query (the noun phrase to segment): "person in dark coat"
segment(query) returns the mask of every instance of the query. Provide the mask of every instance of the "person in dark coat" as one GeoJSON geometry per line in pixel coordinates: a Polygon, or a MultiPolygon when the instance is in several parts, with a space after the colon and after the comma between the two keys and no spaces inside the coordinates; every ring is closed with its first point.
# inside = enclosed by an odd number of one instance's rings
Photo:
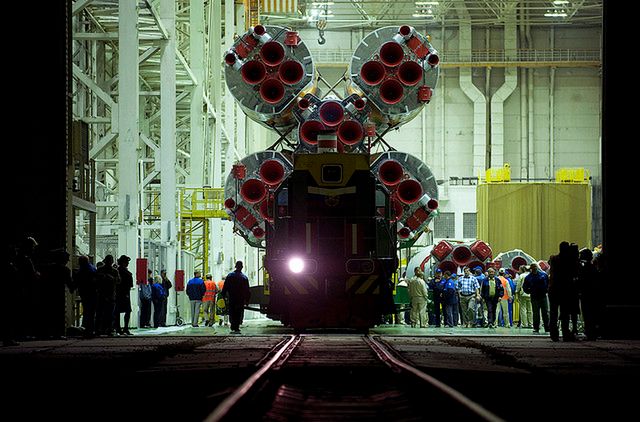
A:
{"type": "Polygon", "coordinates": [[[154,277],[154,282],[151,287],[152,289],[153,315],[154,328],[157,328],[161,326],[161,322],[162,314],[163,304],[166,300],[166,295],[162,283],[162,279],[159,275],[154,277]]]}
{"type": "Polygon", "coordinates": [[[95,334],[96,313],[97,299],[96,268],[90,262],[89,257],[81,255],[78,259],[78,264],[79,268],[75,271],[73,278],[76,287],[80,296],[83,310],[82,315],[82,326],[84,329],[83,337],[87,338],[92,338],[95,334]]]}
{"type": "Polygon", "coordinates": [[[97,310],[97,332],[102,335],[113,336],[115,333],[113,325],[116,295],[116,286],[120,283],[120,279],[118,271],[114,266],[114,259],[112,255],[107,255],[98,267],[96,272],[97,276],[98,305],[97,310]]]}
{"type": "Polygon", "coordinates": [[[162,307],[160,319],[160,326],[166,327],[167,312],[168,306],[168,301],[170,290],[173,286],[172,283],[167,276],[166,270],[163,269],[161,272],[162,286],[164,290],[165,296],[164,294],[164,299],[162,303],[162,307]]]}
{"type": "Polygon", "coordinates": [[[221,295],[226,298],[228,304],[230,325],[231,333],[236,334],[240,334],[240,326],[243,321],[244,307],[249,304],[250,296],[250,292],[248,279],[246,275],[242,273],[243,265],[242,261],[236,261],[235,270],[226,276],[224,286],[222,290],[221,295]]]}
{"type": "Polygon", "coordinates": [[[499,302],[504,294],[504,289],[500,280],[496,275],[495,268],[488,268],[488,277],[482,281],[481,290],[481,296],[487,309],[488,328],[496,328],[496,310],[499,302]]]}
{"type": "Polygon", "coordinates": [[[549,314],[548,291],[549,283],[547,274],[539,269],[537,262],[530,265],[530,272],[525,278],[523,285],[523,292],[530,294],[533,313],[533,333],[539,333],[541,315],[545,333],[549,331],[549,314]]]}
{"type": "Polygon", "coordinates": [[[578,300],[577,295],[576,282],[579,267],[578,256],[572,253],[572,246],[567,242],[560,242],[558,255],[550,256],[549,263],[550,267],[549,274],[549,287],[550,319],[549,324],[550,336],[553,341],[559,341],[558,321],[560,319],[563,341],[575,341],[575,336],[568,326],[573,313],[577,313],[576,309],[578,300]]]}
{"type": "Polygon", "coordinates": [[[139,328],[151,328],[150,321],[151,323],[152,295],[152,287],[153,281],[152,270],[148,270],[147,280],[139,280],[139,300],[140,304],[139,313],[139,328]]]}
{"type": "Polygon", "coordinates": [[[114,318],[116,333],[119,335],[132,335],[129,329],[130,318],[132,310],[130,298],[130,292],[133,287],[133,274],[127,269],[131,258],[123,254],[118,260],[118,273],[120,278],[120,282],[116,287],[116,302],[114,318]],[[121,328],[120,321],[120,314],[124,312],[124,328],[121,328]]]}

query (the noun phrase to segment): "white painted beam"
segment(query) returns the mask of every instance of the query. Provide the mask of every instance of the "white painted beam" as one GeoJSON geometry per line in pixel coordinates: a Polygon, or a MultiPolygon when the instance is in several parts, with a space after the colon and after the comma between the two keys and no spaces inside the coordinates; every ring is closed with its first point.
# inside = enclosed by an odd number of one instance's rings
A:
{"type": "Polygon", "coordinates": [[[190,61],[194,84],[191,90],[190,115],[190,148],[189,175],[187,179],[187,186],[198,187],[204,185],[205,151],[204,123],[205,119],[203,112],[205,57],[204,32],[205,28],[204,15],[204,0],[191,0],[189,16],[190,20],[190,61]]]}
{"type": "Polygon", "coordinates": [[[138,184],[137,179],[139,136],[139,101],[138,32],[138,15],[137,2],[132,0],[119,1],[119,60],[118,71],[120,75],[119,86],[119,109],[118,118],[119,122],[118,163],[118,252],[130,256],[133,262],[139,256],[138,234],[137,230],[139,209],[138,202],[138,184]]]}
{"type": "Polygon", "coordinates": [[[73,66],[73,76],[94,92],[98,98],[102,100],[106,104],[113,109],[115,102],[111,96],[103,90],[87,75],[74,63],[73,66]]]}

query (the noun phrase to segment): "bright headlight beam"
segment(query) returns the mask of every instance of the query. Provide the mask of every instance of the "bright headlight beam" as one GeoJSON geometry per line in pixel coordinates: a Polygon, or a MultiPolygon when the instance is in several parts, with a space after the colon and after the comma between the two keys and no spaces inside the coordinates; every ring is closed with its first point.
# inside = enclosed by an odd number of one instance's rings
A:
{"type": "Polygon", "coordinates": [[[304,267],[304,261],[300,258],[295,257],[290,259],[288,264],[289,266],[290,271],[294,273],[299,273],[303,271],[304,267]]]}

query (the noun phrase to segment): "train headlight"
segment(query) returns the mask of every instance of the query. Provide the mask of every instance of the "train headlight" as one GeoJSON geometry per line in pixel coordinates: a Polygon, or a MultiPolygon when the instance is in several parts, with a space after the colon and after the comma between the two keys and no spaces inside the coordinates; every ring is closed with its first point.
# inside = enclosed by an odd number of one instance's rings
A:
{"type": "Polygon", "coordinates": [[[304,270],[305,264],[304,266],[304,261],[300,258],[296,257],[289,259],[288,266],[290,271],[297,274],[300,273],[304,270]]]}

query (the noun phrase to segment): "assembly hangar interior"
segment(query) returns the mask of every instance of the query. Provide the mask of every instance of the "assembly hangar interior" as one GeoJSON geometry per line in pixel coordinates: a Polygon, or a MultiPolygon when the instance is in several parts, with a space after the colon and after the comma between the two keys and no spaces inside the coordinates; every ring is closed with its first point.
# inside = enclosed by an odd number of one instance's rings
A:
{"type": "MultiPolygon", "coordinates": [[[[617,228],[633,220],[632,178],[625,176],[635,158],[619,141],[631,142],[633,116],[626,116],[614,94],[631,95],[624,57],[611,53],[610,46],[632,42],[617,25],[609,3],[601,0],[439,0],[69,0],[44,3],[25,15],[38,42],[10,42],[5,53],[20,64],[5,81],[13,116],[6,123],[20,128],[6,144],[7,217],[4,240],[3,347],[0,351],[0,371],[13,388],[1,410],[21,406],[24,421],[57,414],[71,420],[122,418],[131,396],[110,385],[172,388],[190,405],[136,407],[128,414],[136,419],[425,420],[424,400],[431,401],[429,416],[492,420],[548,417],[546,406],[531,406],[521,400],[493,400],[498,389],[517,384],[525,398],[543,397],[559,418],[627,414],[634,401],[621,384],[638,374],[637,296],[603,286],[599,297],[598,334],[589,340],[582,314],[571,324],[580,341],[551,341],[549,334],[522,322],[520,302],[513,302],[511,328],[502,314],[503,327],[414,327],[409,319],[410,299],[401,275],[419,266],[429,278],[439,269],[461,274],[464,267],[516,270],[518,265],[537,263],[544,271],[563,240],[596,253],[602,282],[622,282],[633,263],[634,233],[617,228]],[[106,331],[87,334],[84,302],[78,290],[50,274],[76,274],[81,255],[98,265],[108,256],[129,256],[131,320],[114,315],[128,335],[106,331]],[[229,330],[224,301],[194,321],[185,287],[196,271],[221,282],[240,260],[251,287],[239,336],[229,330]],[[171,283],[162,322],[141,319],[143,286],[165,270],[171,283]],[[90,383],[90,389],[59,389],[64,378],[90,383]],[[29,403],[34,381],[46,392],[39,407],[29,403]],[[25,283],[24,262],[32,262],[36,282],[25,283]],[[63,250],[69,254],[66,270],[52,271],[63,250]],[[24,245],[38,244],[25,261],[24,245]],[[610,398],[615,410],[601,403],[610,398]]],[[[22,6],[8,6],[16,14],[26,14],[22,6]]]]}

